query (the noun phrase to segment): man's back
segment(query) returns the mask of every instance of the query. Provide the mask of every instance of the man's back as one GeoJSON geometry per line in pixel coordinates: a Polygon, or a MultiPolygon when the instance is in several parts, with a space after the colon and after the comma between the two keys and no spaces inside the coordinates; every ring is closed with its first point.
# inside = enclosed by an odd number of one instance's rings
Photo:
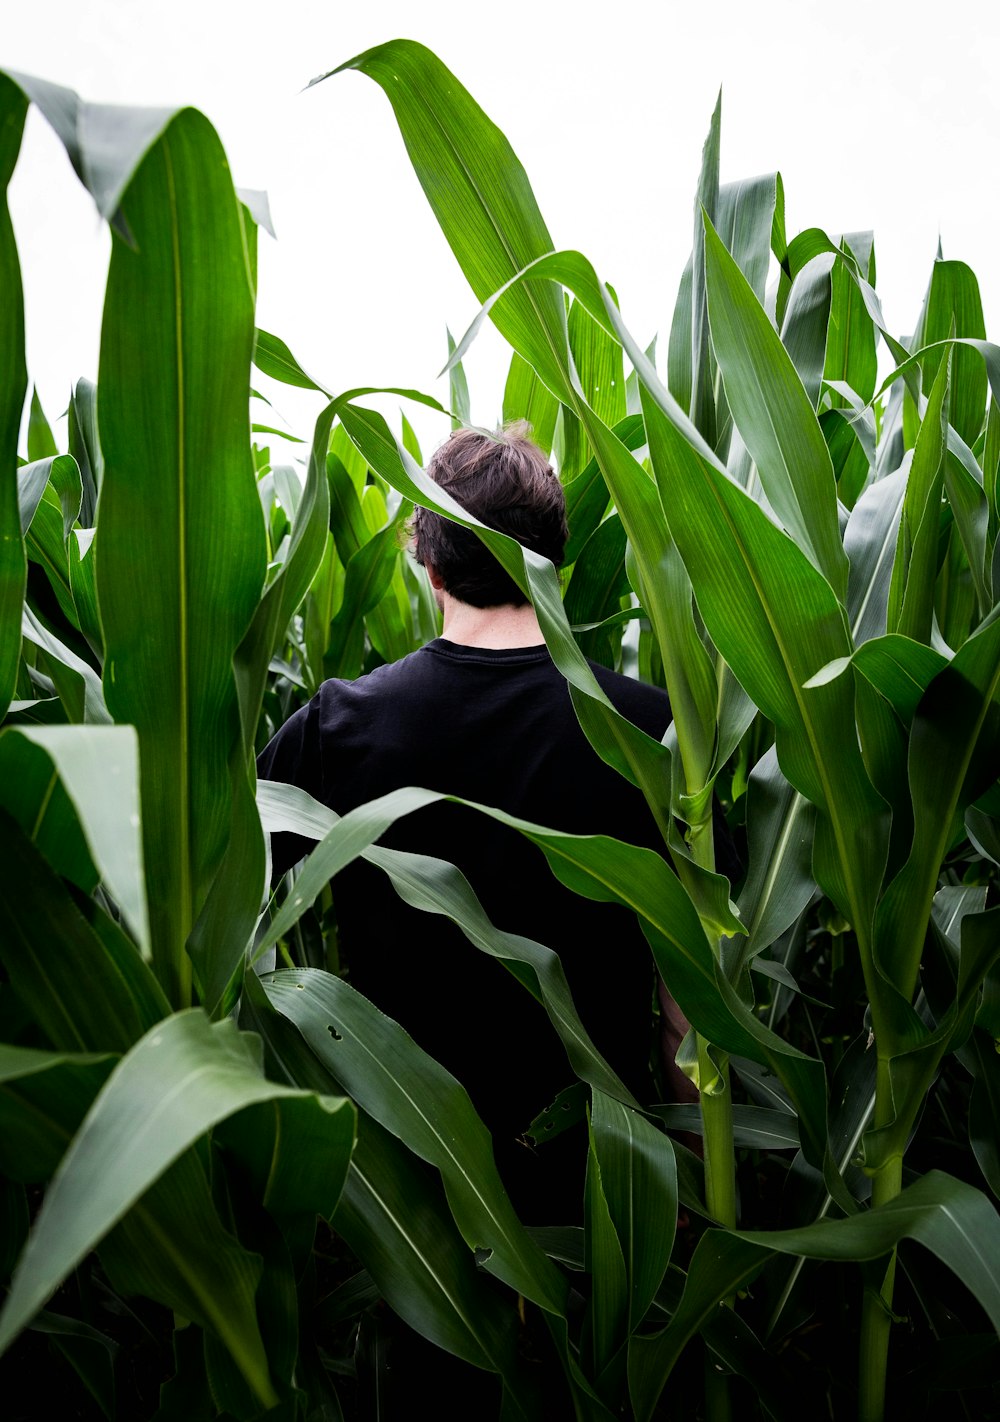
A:
{"type": "MultiPolygon", "coordinates": [[[[503,649],[463,646],[440,638],[417,653],[350,683],[330,682],[283,729],[259,759],[260,775],[299,784],[341,813],[402,785],[419,785],[504,809],[519,818],[575,833],[600,833],[655,847],[660,839],[640,793],[598,759],[579,728],[565,682],[543,646],[503,649]]],[[[534,1163],[516,1138],[574,1075],[543,1010],[501,964],[480,953],[450,921],[407,907],[378,870],[359,861],[337,876],[334,895],[342,948],[352,982],[460,1079],[495,1136],[501,1170],[519,1204],[541,1219],[557,1202],[546,1199],[544,1162],[559,1154],[547,1146],[534,1163]]],[[[647,1096],[653,977],[649,951],[631,913],[581,898],[557,883],[538,848],[516,832],[471,809],[443,802],[399,821],[381,842],[451,861],[467,875],[495,926],[537,940],[560,953],[581,1016],[596,1043],[630,1086],[647,1096]]],[[[670,719],[665,693],[596,667],[595,673],[619,710],[658,740],[670,719]]],[[[273,849],[280,868],[304,849],[277,838],[273,849]]]]}

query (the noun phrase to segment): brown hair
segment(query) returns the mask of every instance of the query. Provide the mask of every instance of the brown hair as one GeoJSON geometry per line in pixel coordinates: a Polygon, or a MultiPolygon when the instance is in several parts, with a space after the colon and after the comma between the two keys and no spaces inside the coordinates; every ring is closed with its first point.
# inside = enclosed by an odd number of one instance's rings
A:
{"type": "MultiPolygon", "coordinates": [[[[562,485],[541,450],[527,437],[531,426],[520,420],[490,435],[471,429],[455,430],[433,455],[426,473],[479,521],[516,539],[520,544],[550,559],[557,567],[561,564],[568,534],[562,485]]],[[[413,516],[414,554],[420,564],[434,566],[449,594],[476,607],[526,604],[528,600],[474,532],[419,506],[413,516]]]]}

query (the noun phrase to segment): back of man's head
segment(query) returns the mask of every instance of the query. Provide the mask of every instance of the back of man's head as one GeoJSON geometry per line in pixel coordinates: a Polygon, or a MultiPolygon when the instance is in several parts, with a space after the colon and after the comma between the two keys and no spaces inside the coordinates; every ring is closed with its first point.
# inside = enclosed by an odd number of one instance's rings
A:
{"type": "MultiPolygon", "coordinates": [[[[563,488],[542,451],[527,437],[529,425],[518,421],[491,435],[468,429],[454,431],[433,455],[427,470],[432,479],[481,522],[515,538],[519,543],[550,559],[557,567],[561,564],[568,534],[563,488]]],[[[434,568],[451,596],[478,608],[527,603],[527,599],[474,532],[426,509],[416,508],[413,521],[416,561],[434,568]]]]}

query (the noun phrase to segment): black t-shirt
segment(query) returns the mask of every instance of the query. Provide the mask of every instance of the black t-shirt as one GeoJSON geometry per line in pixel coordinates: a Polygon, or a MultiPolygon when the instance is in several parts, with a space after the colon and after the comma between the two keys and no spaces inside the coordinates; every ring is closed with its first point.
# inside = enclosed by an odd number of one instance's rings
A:
{"type": "MultiPolygon", "coordinates": [[[[437,639],[416,653],[352,681],[328,680],[309,704],[290,718],[258,758],[259,776],[299,785],[340,814],[401,786],[416,785],[500,808],[519,818],[573,833],[600,833],[659,849],[663,844],[642,794],[596,756],[579,726],[565,681],[544,646],[507,650],[472,648],[437,639]]],[[[353,984],[462,1081],[494,1136],[498,1164],[516,1202],[543,1221],[544,1174],[518,1139],[534,1116],[575,1078],[559,1040],[540,1006],[502,964],[477,950],[450,921],[403,904],[381,871],[358,859],[333,881],[341,948],[353,984]]],[[[465,873],[494,925],[542,943],[560,953],[580,1016],[597,1046],[640,1099],[648,1099],[653,977],[651,954],[633,914],[618,906],[581,898],[556,881],[539,849],[517,832],[472,809],[448,802],[431,805],[396,822],[380,843],[449,860],[465,873]]],[[[667,694],[592,663],[594,674],[616,708],[658,741],[671,720],[667,694]]],[[[278,834],[271,845],[277,871],[286,868],[312,845],[278,834]]],[[[537,1152],[539,1162],[557,1165],[555,1142],[537,1152]]]]}

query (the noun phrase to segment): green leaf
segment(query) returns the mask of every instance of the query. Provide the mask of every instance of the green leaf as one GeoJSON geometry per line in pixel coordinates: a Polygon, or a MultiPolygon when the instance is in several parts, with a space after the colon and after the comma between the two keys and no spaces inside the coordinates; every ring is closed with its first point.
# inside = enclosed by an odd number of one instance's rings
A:
{"type": "MultiPolygon", "coordinates": [[[[844,263],[837,260],[831,273],[831,304],[823,374],[826,381],[843,381],[865,401],[871,401],[877,378],[876,334],[873,322],[857,284],[844,263]]],[[[841,242],[842,250],[853,250],[863,271],[867,271],[873,236],[869,233],[855,233],[841,242]]],[[[834,394],[834,404],[841,404],[842,397],[834,394]]]]}
{"type": "Polygon", "coordinates": [[[614,1225],[602,1178],[602,1169],[591,1126],[585,1190],[585,1268],[591,1279],[591,1293],[582,1344],[589,1374],[595,1378],[597,1387],[610,1401],[618,1394],[621,1385],[615,1374],[621,1370],[621,1348],[628,1335],[629,1286],[622,1246],[614,1225]]]}
{"type": "Polygon", "coordinates": [[[49,760],[53,776],[58,775],[71,801],[102,883],[121,910],[144,957],[150,954],[149,924],[145,893],[139,808],[139,771],[137,739],[132,727],[56,726],[10,728],[0,733],[0,748],[6,748],[9,737],[15,744],[24,740],[39,748],[49,760]]]}
{"type": "Polygon", "coordinates": [[[254,337],[253,303],[240,210],[217,135],[201,114],[187,109],[170,122],[133,177],[121,201],[135,249],[116,236],[113,245],[102,332],[99,419],[105,467],[101,493],[97,587],[106,642],[105,693],[114,719],[133,723],[138,730],[142,768],[143,822],[155,968],[173,1003],[190,1002],[190,966],[184,944],[204,904],[237,821],[250,815],[250,786],[234,780],[230,760],[243,744],[232,660],[257,606],[264,578],[264,533],[248,441],[249,370],[254,337]],[[134,546],[146,549],[143,579],[135,580],[134,546]],[[136,315],[141,312],[142,341],[136,342],[136,315]]]}
{"type": "MultiPolygon", "coordinates": [[[[963,262],[935,260],[922,318],[914,337],[914,347],[926,347],[954,336],[985,340],[986,334],[978,282],[972,270],[963,262]]],[[[973,351],[959,348],[953,354],[953,391],[949,419],[959,437],[970,446],[982,429],[986,409],[987,379],[981,363],[973,351]]],[[[922,385],[924,392],[929,395],[939,372],[944,351],[939,347],[927,352],[922,361],[923,370],[922,385]]]]}
{"type": "Polygon", "coordinates": [[[711,638],[757,706],[775,723],[778,759],[784,776],[818,808],[814,873],[824,889],[841,906],[865,941],[884,863],[882,804],[872,788],[855,742],[841,734],[843,725],[853,721],[853,697],[841,680],[808,692],[802,688],[818,668],[851,652],[842,614],[830,586],[798,548],[772,524],[754,500],[692,446],[680,412],[663,413],[673,403],[661,387],[643,398],[651,447],[661,446],[653,465],[661,478],[661,496],[711,638]]]}
{"type": "Polygon", "coordinates": [[[416,1045],[403,1030],[342,980],[317,970],[293,970],[275,974],[263,983],[271,1003],[295,1024],[324,1067],[365,1111],[441,1172],[452,1213],[470,1249],[490,1251],[484,1267],[551,1312],[562,1312],[566,1294],[559,1276],[530,1239],[515,1214],[494,1166],[490,1137],[461,1084],[416,1045]]]}
{"type": "Polygon", "coordinates": [[[0,858],[0,880],[8,907],[5,933],[0,940],[0,955],[16,995],[54,1046],[68,1050],[125,1050],[169,1009],[153,976],[121,929],[90,900],[73,896],[15,823],[3,813],[5,854],[0,858]]]}
{"type": "Polygon", "coordinates": [[[919,641],[930,642],[934,587],[937,569],[941,494],[943,485],[948,416],[951,359],[945,359],[940,366],[917,438],[905,493],[888,601],[887,628],[919,641]]]}
{"type": "MultiPolygon", "coordinates": [[[[521,1388],[511,1372],[511,1311],[474,1262],[474,1256],[455,1225],[439,1182],[395,1137],[361,1109],[358,1120],[358,1138],[334,1223],[392,1308],[420,1334],[465,1360],[501,1371],[517,1396],[521,1388]]],[[[269,1071],[295,1086],[325,1094],[339,1087],[291,1021],[274,1008],[257,976],[248,974],[241,1016],[263,1037],[270,1059],[269,1071]]]]}
{"type": "MultiPolygon", "coordinates": [[[[506,139],[450,71],[430,51],[413,41],[395,40],[366,51],[311,82],[357,68],[381,86],[390,100],[415,172],[443,232],[477,298],[483,302],[534,259],[553,247],[523,168],[506,139]]],[[[567,349],[566,318],[562,294],[552,285],[519,287],[502,297],[491,314],[498,329],[561,401],[573,404],[561,364],[551,353],[567,349]]]]}
{"type": "Polygon", "coordinates": [[[322,839],[297,876],[295,888],[257,944],[258,953],[267,948],[290,928],[336,872],[359,854],[388,873],[398,893],[414,906],[451,917],[478,948],[509,963],[521,982],[541,1001],[577,1073],[614,1096],[631,1101],[632,1097],[594,1047],[578,1018],[558,954],[531,940],[498,930],[487,918],[465,877],[452,865],[431,857],[369,847],[399,815],[446,796],[415,789],[395,791],[340,818],[298,788],[263,781],[258,783],[258,799],[265,824],[271,832],[285,830],[322,839]]]}
{"type": "Polygon", "coordinates": [[[79,518],[83,527],[90,528],[94,525],[98,492],[103,478],[103,461],[98,438],[96,404],[96,386],[88,380],[79,379],[70,401],[68,422],[69,452],[76,460],[80,471],[83,494],[79,518]]]}
{"type": "MultiPolygon", "coordinates": [[[[249,1044],[228,1021],[212,1026],[199,1010],[175,1015],[158,1024],[122,1059],[106,1083],[69,1148],[43,1202],[0,1318],[0,1347],[6,1346],[68,1273],[106,1234],[185,1151],[215,1123],[254,1103],[297,1094],[265,1080],[249,1044]],[[115,1160],[115,1171],[108,1172],[107,1161],[115,1160]]],[[[230,1323],[221,1315],[215,1325],[262,1402],[275,1402],[260,1334],[249,1337],[241,1319],[230,1323]]],[[[314,1129],[321,1129],[324,1117],[352,1108],[342,1100],[317,1097],[314,1129]]]]}
{"type": "Polygon", "coordinates": [[[706,269],[712,337],[733,418],[755,462],[767,497],[784,526],[842,599],[846,592],[848,570],[839,531],[836,506],[836,487],[830,456],[809,399],[781,341],[716,232],[706,227],[706,269]]]}
{"type": "Polygon", "coordinates": [[[27,567],[22,537],[18,501],[17,446],[27,382],[25,357],[23,295],[17,248],[7,203],[7,189],[18,158],[28,102],[17,84],[0,72],[0,190],[3,194],[0,209],[0,287],[5,295],[0,307],[0,490],[0,713],[6,713],[15,691],[21,648],[21,606],[25,591],[27,567]]]}
{"type": "Polygon", "coordinates": [[[909,777],[914,816],[914,836],[908,860],[890,885],[880,905],[876,921],[878,958],[882,969],[907,1001],[912,996],[939,871],[951,838],[953,820],[991,784],[1000,769],[1000,708],[996,700],[1000,687],[1000,621],[994,620],[967,641],[948,665],[934,677],[916,708],[909,747],[909,777]]]}
{"type": "Polygon", "coordinates": [[[37,388],[33,386],[29,416],[27,442],[29,461],[36,461],[57,456],[59,451],[38,397],[37,388]]]}
{"type": "Polygon", "coordinates": [[[831,297],[831,273],[835,260],[832,254],[824,252],[817,255],[797,272],[793,278],[784,309],[780,329],[781,339],[798,374],[813,408],[817,408],[821,392],[831,297]]]}
{"type": "Polygon", "coordinates": [[[976,1189],[937,1171],[932,1171],[878,1209],[837,1221],[822,1221],[801,1229],[725,1234],[709,1229],[696,1248],[679,1308],[667,1328],[656,1334],[633,1340],[628,1379],[638,1419],[648,1419],[682,1349],[723,1300],[751,1281],[774,1251],[822,1259],[863,1261],[881,1258],[906,1237],[923,1244],[961,1278],[990,1317],[994,1327],[1000,1330],[1000,1219],[989,1201],[976,1189]]]}
{"type": "Polygon", "coordinates": [[[50,1052],[0,1042],[0,1172],[11,1180],[33,1184],[49,1180],[82,1120],[116,1062],[112,1053],[97,1054],[50,1052]]]}
{"type": "Polygon", "coordinates": [[[568,317],[568,332],[573,361],[580,379],[581,392],[584,398],[605,425],[614,426],[626,417],[627,411],[623,358],[620,344],[597,323],[580,303],[572,302],[568,317]]]}
{"type": "MultiPolygon", "coordinates": [[[[454,366],[449,364],[449,404],[454,413],[451,423],[452,429],[458,429],[471,422],[470,403],[467,379],[462,365],[459,360],[454,366]]],[[[451,329],[446,329],[449,358],[453,356],[456,348],[451,329]]],[[[504,422],[513,417],[507,415],[505,394],[504,422]]]]}
{"type": "Polygon", "coordinates": [[[365,1265],[392,1307],[423,1336],[469,1363],[501,1373],[517,1395],[515,1348],[517,1315],[512,1301],[506,1306],[477,1271],[472,1255],[454,1229],[444,1202],[427,1175],[389,1133],[362,1116],[357,1145],[336,1219],[336,1227],[365,1265]]]}
{"type": "Polygon", "coordinates": [[[253,364],[265,374],[278,381],[300,388],[311,389],[330,397],[330,393],[303,370],[283,340],[257,327],[254,333],[254,340],[252,356],[253,364]]]}
{"type": "Polygon", "coordinates": [[[24,638],[42,650],[45,655],[44,664],[65,707],[68,719],[106,725],[111,719],[105,701],[100,678],[91,665],[73,651],[43,624],[25,603],[22,614],[22,633],[24,638]]]}
{"type": "Polygon", "coordinates": [[[591,1136],[600,1170],[602,1189],[622,1253],[627,1279],[627,1312],[628,1334],[634,1333],[645,1316],[664,1278],[674,1241],[677,1210],[677,1186],[673,1147],[668,1137],[631,1109],[595,1090],[591,1110],[591,1136]]]}
{"type": "Polygon", "coordinates": [[[716,441],[715,378],[715,357],[709,337],[709,320],[706,301],[706,263],[703,212],[713,221],[717,215],[720,151],[721,93],[720,89],[703,147],[698,185],[695,199],[691,267],[691,339],[690,346],[691,400],[689,412],[692,422],[710,445],[714,446],[716,441]]]}
{"type": "Polygon", "coordinates": [[[797,918],[816,893],[811,868],[816,809],[792,788],[779,769],[773,746],[757,763],[749,778],[747,820],[749,869],[739,900],[740,915],[747,926],[747,935],[734,968],[743,968],[753,956],[772,944],[797,918]]]}
{"type": "MultiPolygon", "coordinates": [[[[738,998],[714,958],[697,912],[680,883],[657,853],[602,836],[576,836],[545,829],[481,805],[475,807],[528,836],[543,850],[556,876],[570,888],[596,900],[621,903],[637,913],[660,972],[691,1023],[711,1041],[780,1069],[796,1100],[810,1149],[822,1149],[820,1066],[764,1029],[738,998]]],[[[447,796],[414,788],[395,791],[338,819],[298,789],[259,782],[258,797],[267,814],[268,828],[313,835],[334,824],[297,877],[295,888],[257,946],[260,952],[288,929],[334,873],[360,853],[389,872],[408,903],[450,915],[480,949],[531,967],[539,996],[579,1076],[614,1097],[632,1105],[630,1097],[594,1049],[575,1014],[558,957],[529,940],[501,932],[487,921],[463,876],[440,860],[367,847],[401,814],[447,796]]]]}
{"type": "Polygon", "coordinates": [[[504,423],[524,419],[531,425],[531,439],[547,454],[551,454],[559,402],[538,378],[530,365],[515,351],[512,356],[504,390],[502,416],[504,423]]]}
{"type": "Polygon", "coordinates": [[[907,485],[907,471],[905,467],[872,483],[858,498],[851,512],[845,533],[845,549],[850,561],[847,601],[847,610],[853,638],[857,645],[886,633],[889,592],[902,507],[907,485]]]}
{"type": "Polygon", "coordinates": [[[77,176],[91,194],[102,217],[114,223],[122,233],[129,233],[118,209],[124,193],[143,159],[178,113],[177,109],[133,107],[87,103],[71,90],[45,80],[8,71],[21,90],[41,111],[63,143],[77,176]]]}

